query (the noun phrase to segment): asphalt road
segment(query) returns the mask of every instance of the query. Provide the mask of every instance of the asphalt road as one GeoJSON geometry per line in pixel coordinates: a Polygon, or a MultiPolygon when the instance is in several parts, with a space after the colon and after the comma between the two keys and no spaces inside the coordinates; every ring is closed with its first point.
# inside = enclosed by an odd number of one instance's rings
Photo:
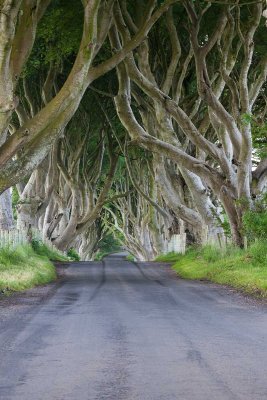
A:
{"type": "Polygon", "coordinates": [[[37,303],[24,297],[23,308],[11,306],[0,308],[0,400],[188,400],[267,400],[267,311],[265,306],[246,301],[243,297],[209,284],[178,280],[167,267],[145,263],[137,264],[125,261],[122,257],[110,256],[104,262],[74,263],[67,269],[64,281],[53,289],[52,293],[37,303]]]}

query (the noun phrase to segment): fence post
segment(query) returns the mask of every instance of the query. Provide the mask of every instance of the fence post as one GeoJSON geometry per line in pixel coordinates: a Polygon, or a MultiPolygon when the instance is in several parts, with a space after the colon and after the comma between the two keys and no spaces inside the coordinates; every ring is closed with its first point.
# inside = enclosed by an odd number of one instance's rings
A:
{"type": "MultiPolygon", "coordinates": [[[[3,247],[9,246],[14,248],[19,245],[27,244],[32,243],[33,240],[41,240],[52,250],[58,251],[54,244],[47,238],[42,238],[41,233],[30,225],[28,229],[24,229],[20,230],[19,229],[5,230],[0,230],[0,248],[3,247]]],[[[173,241],[168,243],[168,251],[173,251],[173,241]],[[169,249],[169,245],[172,247],[169,249]]]]}

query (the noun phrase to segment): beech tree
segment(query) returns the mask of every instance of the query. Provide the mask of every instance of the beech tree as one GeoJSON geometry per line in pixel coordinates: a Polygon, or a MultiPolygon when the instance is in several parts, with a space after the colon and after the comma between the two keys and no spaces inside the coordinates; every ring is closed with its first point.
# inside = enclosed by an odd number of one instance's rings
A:
{"type": "MultiPolygon", "coordinates": [[[[32,174],[26,184],[18,185],[20,197],[17,206],[18,219],[17,223],[19,229],[37,228],[42,233],[43,237],[49,239],[61,250],[66,250],[73,246],[79,250],[83,258],[94,250],[94,242],[98,239],[98,234],[94,235],[93,228],[96,224],[113,182],[118,156],[114,151],[115,147],[110,136],[106,122],[99,124],[99,117],[92,118],[87,114],[86,106],[97,115],[98,111],[97,105],[83,103],[82,106],[65,130],[63,136],[54,144],[51,152],[32,174]]],[[[99,232],[96,228],[95,233],[99,232]]]]}
{"type": "MultiPolygon", "coordinates": [[[[261,47],[265,45],[261,41],[262,30],[266,28],[262,17],[263,3],[230,5],[193,3],[189,1],[183,1],[179,9],[180,17],[186,26],[179,24],[170,9],[165,18],[168,35],[164,38],[166,42],[165,49],[169,50],[169,57],[164,56],[163,61],[155,50],[153,39],[148,38],[117,67],[119,90],[116,100],[116,106],[120,119],[132,138],[132,142],[172,160],[179,168],[180,172],[187,181],[194,198],[199,200],[197,206],[200,216],[208,222],[212,221],[213,207],[209,194],[210,189],[221,203],[229,219],[234,242],[239,245],[243,245],[242,218],[244,211],[253,206],[253,197],[258,184],[262,188],[262,178],[266,173],[266,160],[261,161],[255,171],[252,170],[252,120],[261,116],[262,109],[257,106],[264,94],[267,71],[267,59],[261,47]],[[195,88],[189,87],[188,80],[194,79],[195,88]],[[138,107],[133,107],[133,99],[137,98],[138,107]],[[190,46],[183,45],[182,40],[190,46]],[[215,23],[209,24],[212,18],[215,23]]],[[[126,8],[117,6],[115,17],[116,23],[110,36],[111,43],[118,51],[138,28],[138,23],[131,18],[126,8]]]]}
{"type": "Polygon", "coordinates": [[[104,208],[106,212],[103,217],[104,224],[118,239],[124,247],[137,257],[141,261],[153,260],[157,255],[167,251],[167,243],[170,237],[170,229],[173,222],[173,218],[170,211],[166,206],[162,197],[158,189],[147,159],[139,156],[136,152],[130,156],[128,152],[123,154],[126,165],[122,164],[122,168],[115,181],[115,192],[117,195],[112,196],[108,203],[104,208]]]}
{"type": "Polygon", "coordinates": [[[22,0],[14,2],[2,0],[0,4],[0,170],[0,226],[5,229],[13,227],[9,186],[17,185],[20,197],[18,207],[18,226],[24,229],[29,226],[36,227],[62,251],[74,246],[84,259],[92,256],[106,228],[115,232],[140,259],[151,259],[166,248],[167,240],[172,233],[190,232],[191,239],[201,243],[222,234],[225,214],[229,222],[234,243],[244,246],[243,218],[266,190],[267,177],[266,146],[266,79],[267,75],[266,14],[262,2],[250,1],[231,2],[174,0],[139,2],[122,0],[52,1],[22,0]]]}
{"type": "MultiPolygon", "coordinates": [[[[97,0],[75,1],[67,4],[62,1],[55,3],[50,0],[27,0],[11,1],[1,0],[0,7],[0,112],[0,193],[30,175],[45,158],[55,141],[64,130],[66,126],[76,111],[87,88],[95,79],[111,70],[124,58],[127,53],[140,44],[153,25],[175,0],[167,0],[156,9],[156,2],[151,2],[146,8],[145,12],[147,17],[140,29],[123,50],[113,56],[99,57],[99,53],[106,39],[112,20],[111,16],[114,1],[110,0],[104,1],[97,0]],[[75,36],[77,43],[77,51],[70,70],[58,88],[54,90],[56,72],[59,66],[52,61],[46,72],[46,77],[43,81],[42,96],[43,103],[37,109],[31,99],[30,86],[24,76],[25,69],[37,47],[38,36],[42,19],[47,14],[45,33],[48,37],[44,52],[55,55],[74,51],[76,46],[70,45],[74,40],[69,35],[69,27],[78,26],[75,36]],[[19,86],[23,76],[24,94],[24,100],[20,95],[19,86]],[[19,124],[13,123],[12,119],[17,112],[19,124]],[[23,100],[26,104],[27,113],[23,105],[23,100]],[[83,16],[83,21],[78,17],[83,16]]],[[[1,227],[12,227],[10,192],[0,196],[1,218],[1,227]]],[[[42,63],[44,59],[39,59],[38,64],[42,63]]]]}
{"type": "MultiPolygon", "coordinates": [[[[146,17],[140,29],[132,39],[119,52],[96,65],[93,65],[106,39],[112,21],[111,14],[114,3],[113,1],[87,0],[82,1],[81,6],[83,10],[83,29],[77,54],[67,78],[58,91],[36,114],[32,115],[20,126],[16,129],[9,129],[12,114],[19,104],[19,99],[16,93],[17,84],[33,47],[39,22],[50,4],[49,0],[40,2],[36,0],[14,1],[8,1],[2,0],[0,4],[1,9],[0,72],[0,131],[1,139],[7,135],[0,148],[0,166],[1,170],[0,187],[1,191],[17,183],[34,170],[48,153],[53,143],[60,134],[75,113],[87,88],[95,79],[113,69],[132,50],[141,43],[153,25],[175,0],[166,0],[156,9],[156,2],[150,2],[146,8],[146,17]]],[[[79,2],[74,2],[75,11],[79,2]]]]}

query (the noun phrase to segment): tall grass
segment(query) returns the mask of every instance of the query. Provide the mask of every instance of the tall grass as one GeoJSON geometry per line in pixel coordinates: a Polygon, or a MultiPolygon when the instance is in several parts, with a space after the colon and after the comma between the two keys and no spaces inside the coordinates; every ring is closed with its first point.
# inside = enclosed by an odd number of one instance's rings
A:
{"type": "Polygon", "coordinates": [[[58,251],[47,246],[43,243],[39,241],[33,241],[32,245],[20,245],[15,248],[9,247],[0,248],[0,292],[18,291],[27,289],[37,285],[46,284],[56,279],[56,271],[54,266],[50,260],[55,261],[66,261],[69,259],[58,251]]]}
{"type": "Polygon", "coordinates": [[[42,242],[38,240],[33,240],[32,243],[32,247],[36,254],[40,255],[41,256],[45,256],[52,261],[69,261],[69,258],[59,251],[53,248],[49,247],[45,244],[42,242]]]}
{"type": "Polygon", "coordinates": [[[164,262],[171,263],[176,262],[179,258],[180,260],[181,255],[177,253],[173,252],[168,252],[170,253],[160,255],[156,257],[155,261],[160,262],[164,262]]]}
{"type": "Polygon", "coordinates": [[[237,288],[245,292],[255,294],[263,297],[267,297],[267,240],[258,240],[251,245],[246,251],[232,246],[228,246],[224,249],[219,249],[213,246],[207,246],[200,248],[190,248],[185,255],[173,254],[173,253],[157,258],[156,261],[164,261],[173,263],[173,268],[182,278],[191,279],[207,280],[237,288]]]}

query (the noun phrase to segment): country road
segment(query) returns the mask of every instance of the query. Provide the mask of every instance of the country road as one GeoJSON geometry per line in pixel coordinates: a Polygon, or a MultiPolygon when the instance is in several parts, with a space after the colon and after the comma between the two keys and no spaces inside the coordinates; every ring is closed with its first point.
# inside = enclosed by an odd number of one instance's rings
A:
{"type": "Polygon", "coordinates": [[[150,263],[132,263],[117,255],[113,255],[100,262],[73,263],[66,270],[65,278],[41,301],[33,302],[24,295],[24,303],[22,307],[0,305],[0,400],[7,400],[267,400],[267,311],[266,306],[251,302],[227,289],[204,283],[190,282],[178,279],[168,267],[150,263]]]}

